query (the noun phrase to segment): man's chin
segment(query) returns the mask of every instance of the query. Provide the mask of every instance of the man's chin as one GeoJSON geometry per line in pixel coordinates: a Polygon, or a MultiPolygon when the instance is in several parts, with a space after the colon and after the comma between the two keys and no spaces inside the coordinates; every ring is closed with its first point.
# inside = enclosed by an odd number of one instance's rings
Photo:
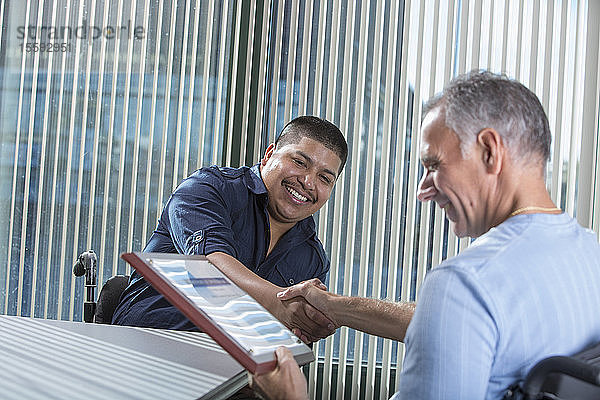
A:
{"type": "Polygon", "coordinates": [[[294,213],[280,212],[269,212],[269,216],[280,223],[289,224],[298,222],[306,218],[306,216],[303,216],[299,214],[294,213]]]}
{"type": "Polygon", "coordinates": [[[452,229],[454,233],[458,238],[462,238],[469,237],[469,235],[465,228],[466,227],[461,227],[460,225],[455,222],[451,220],[449,220],[452,229]]]}
{"type": "Polygon", "coordinates": [[[456,221],[456,215],[452,209],[450,209],[451,206],[449,202],[443,209],[446,217],[449,221],[450,227],[454,233],[457,237],[462,238],[469,236],[466,227],[462,225],[456,221]]]}
{"type": "Polygon", "coordinates": [[[458,238],[472,238],[474,239],[479,237],[487,232],[487,230],[479,229],[472,229],[474,228],[469,229],[466,227],[462,227],[451,221],[449,222],[452,226],[453,231],[458,238]]]}

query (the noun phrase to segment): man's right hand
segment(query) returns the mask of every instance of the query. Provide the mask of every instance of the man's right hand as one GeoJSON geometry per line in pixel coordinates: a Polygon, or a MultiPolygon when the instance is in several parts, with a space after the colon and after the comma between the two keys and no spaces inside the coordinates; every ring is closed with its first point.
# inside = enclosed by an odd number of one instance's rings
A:
{"type": "MultiPolygon", "coordinates": [[[[318,327],[312,326],[309,331],[298,324],[291,324],[296,325],[297,329],[292,329],[296,335],[300,337],[304,341],[314,341],[328,336],[334,332],[339,326],[332,316],[328,306],[329,298],[332,294],[326,291],[326,287],[319,279],[315,278],[290,287],[283,291],[278,293],[277,296],[283,303],[296,302],[304,303],[304,313],[314,324],[321,325],[318,327]],[[324,321],[328,323],[325,330],[324,321]]],[[[303,319],[296,315],[296,321],[302,321],[303,319]]],[[[305,323],[304,326],[308,328],[310,324],[305,323]]]]}
{"type": "Polygon", "coordinates": [[[336,326],[327,316],[313,306],[304,298],[295,296],[287,299],[280,299],[282,306],[277,316],[280,321],[289,328],[300,338],[306,343],[311,343],[327,337],[335,332],[336,326]]]}

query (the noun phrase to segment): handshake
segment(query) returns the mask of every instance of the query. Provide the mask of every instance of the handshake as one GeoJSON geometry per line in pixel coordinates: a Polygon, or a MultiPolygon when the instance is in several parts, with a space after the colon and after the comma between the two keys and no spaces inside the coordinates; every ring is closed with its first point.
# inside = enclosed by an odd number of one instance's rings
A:
{"type": "Polygon", "coordinates": [[[315,278],[297,284],[277,293],[277,298],[281,303],[282,307],[285,311],[276,316],[297,336],[304,342],[308,344],[329,336],[335,332],[335,330],[341,326],[334,312],[334,299],[341,297],[327,291],[327,288],[319,279],[315,278]]]}
{"type": "Polygon", "coordinates": [[[275,294],[281,305],[275,308],[281,310],[276,316],[301,339],[308,344],[333,334],[338,327],[345,326],[370,334],[403,342],[406,331],[415,310],[416,304],[411,302],[397,302],[368,298],[337,295],[328,291],[325,285],[315,278],[290,287],[275,294]]]}

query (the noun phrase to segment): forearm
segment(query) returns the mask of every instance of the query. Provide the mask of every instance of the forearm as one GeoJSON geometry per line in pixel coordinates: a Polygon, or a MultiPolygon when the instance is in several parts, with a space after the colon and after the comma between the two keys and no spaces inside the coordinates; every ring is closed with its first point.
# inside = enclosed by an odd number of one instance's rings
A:
{"type": "Polygon", "coordinates": [[[273,314],[277,316],[277,307],[282,303],[277,299],[276,294],[281,288],[266,280],[260,277],[251,271],[235,258],[225,253],[217,252],[207,255],[208,260],[215,265],[237,285],[251,296],[273,314]]]}
{"type": "Polygon", "coordinates": [[[407,302],[393,302],[369,298],[332,295],[330,306],[330,310],[337,324],[345,326],[371,334],[399,341],[403,341],[409,324],[413,315],[415,308],[415,303],[407,302]]]}
{"type": "Polygon", "coordinates": [[[326,316],[302,299],[295,299],[284,301],[277,297],[282,288],[256,275],[233,257],[225,253],[215,252],[206,257],[234,282],[256,300],[289,329],[298,329],[301,333],[301,338],[307,342],[312,342],[330,335],[334,332],[334,325],[326,316]]]}

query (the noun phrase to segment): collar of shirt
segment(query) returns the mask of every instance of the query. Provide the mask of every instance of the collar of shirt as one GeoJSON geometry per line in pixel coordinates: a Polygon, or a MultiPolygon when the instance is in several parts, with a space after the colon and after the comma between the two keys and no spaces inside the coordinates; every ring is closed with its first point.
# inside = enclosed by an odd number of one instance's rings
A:
{"type": "Polygon", "coordinates": [[[254,193],[259,195],[263,194],[267,195],[267,189],[262,179],[260,172],[260,163],[257,163],[249,169],[250,173],[246,174],[246,185],[250,191],[254,193]]]}

